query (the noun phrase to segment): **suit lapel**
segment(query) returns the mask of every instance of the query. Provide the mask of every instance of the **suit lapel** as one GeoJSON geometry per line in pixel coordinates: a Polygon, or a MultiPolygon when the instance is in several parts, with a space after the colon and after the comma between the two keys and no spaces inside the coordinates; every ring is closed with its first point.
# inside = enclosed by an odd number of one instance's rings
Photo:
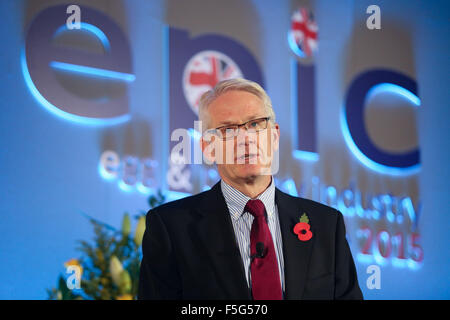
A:
{"type": "Polygon", "coordinates": [[[198,229],[198,233],[204,244],[214,268],[219,283],[224,290],[226,297],[234,299],[250,299],[245,273],[239,249],[236,242],[230,215],[223,196],[219,182],[211,189],[196,209],[199,214],[198,229]]]}
{"type": "MultiPolygon", "coordinates": [[[[297,236],[293,231],[295,224],[299,222],[299,218],[304,211],[300,205],[298,200],[285,194],[276,188],[275,199],[278,209],[283,245],[284,268],[285,284],[285,299],[293,299],[297,300],[302,298],[309,262],[310,255],[314,240],[314,235],[309,241],[300,241],[297,236]]],[[[312,221],[309,225],[313,226],[312,221]]],[[[314,232],[313,227],[310,228],[314,232]]]]}

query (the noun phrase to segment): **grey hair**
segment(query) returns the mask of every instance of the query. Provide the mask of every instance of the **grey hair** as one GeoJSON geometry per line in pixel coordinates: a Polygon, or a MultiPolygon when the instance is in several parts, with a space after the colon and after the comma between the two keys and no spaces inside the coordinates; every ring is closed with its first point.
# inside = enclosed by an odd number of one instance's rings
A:
{"type": "Polygon", "coordinates": [[[233,78],[235,79],[224,80],[216,84],[214,88],[204,93],[201,97],[199,101],[198,116],[200,121],[204,124],[203,131],[209,129],[209,122],[210,118],[208,110],[208,106],[216,99],[224,93],[232,90],[243,91],[251,93],[255,95],[262,100],[265,109],[272,122],[275,123],[275,113],[273,109],[271,100],[263,88],[257,83],[246,79],[240,78],[233,78]]]}

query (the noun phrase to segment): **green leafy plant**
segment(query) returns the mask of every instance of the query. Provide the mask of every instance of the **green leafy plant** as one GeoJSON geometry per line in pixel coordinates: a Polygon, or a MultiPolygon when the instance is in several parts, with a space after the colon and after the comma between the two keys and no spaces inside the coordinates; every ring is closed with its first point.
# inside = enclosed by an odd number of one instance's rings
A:
{"type": "MultiPolygon", "coordinates": [[[[141,245],[145,227],[145,211],[134,217],[138,222],[133,234],[131,228],[131,219],[129,213],[125,213],[122,220],[122,225],[120,230],[97,220],[87,215],[94,229],[94,240],[92,244],[83,240],[78,241],[79,245],[76,249],[82,253],[79,259],[71,259],[65,263],[66,268],[70,266],[77,268],[81,276],[79,289],[69,290],[70,276],[59,275],[57,288],[47,289],[48,298],[54,300],[92,299],[97,300],[131,300],[137,298],[140,266],[142,255],[141,245]]],[[[165,202],[165,197],[159,190],[156,195],[151,195],[148,199],[149,207],[153,208],[165,202]]]]}

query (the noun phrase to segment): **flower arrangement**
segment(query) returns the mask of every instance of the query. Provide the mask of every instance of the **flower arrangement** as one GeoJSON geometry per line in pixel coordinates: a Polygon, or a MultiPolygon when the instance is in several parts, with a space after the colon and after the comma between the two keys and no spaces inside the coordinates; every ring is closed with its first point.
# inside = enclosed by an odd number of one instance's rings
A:
{"type": "MultiPolygon", "coordinates": [[[[131,219],[129,213],[124,213],[121,230],[115,228],[90,217],[88,217],[94,228],[94,244],[83,240],[79,241],[80,246],[76,249],[82,253],[80,259],[71,259],[64,264],[67,270],[75,270],[75,275],[59,276],[57,288],[47,289],[48,298],[52,300],[82,300],[86,299],[101,300],[132,300],[137,298],[140,266],[142,255],[141,245],[145,227],[145,211],[135,217],[138,222],[133,234],[131,230],[131,219]]],[[[165,196],[158,190],[158,193],[149,197],[148,202],[151,209],[165,202],[165,196]]]]}

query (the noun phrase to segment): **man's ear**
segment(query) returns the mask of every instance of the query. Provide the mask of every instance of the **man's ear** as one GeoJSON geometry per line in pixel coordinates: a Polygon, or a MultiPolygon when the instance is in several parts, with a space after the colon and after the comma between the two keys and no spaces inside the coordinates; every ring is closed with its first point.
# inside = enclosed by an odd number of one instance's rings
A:
{"type": "Polygon", "coordinates": [[[273,146],[273,150],[276,151],[279,149],[280,131],[278,123],[275,123],[272,129],[271,130],[271,134],[273,146]]]}
{"type": "Polygon", "coordinates": [[[206,164],[210,165],[214,164],[215,160],[215,147],[214,136],[206,134],[206,136],[204,135],[203,134],[199,141],[201,150],[202,150],[203,155],[203,159],[204,159],[206,164]]]}

